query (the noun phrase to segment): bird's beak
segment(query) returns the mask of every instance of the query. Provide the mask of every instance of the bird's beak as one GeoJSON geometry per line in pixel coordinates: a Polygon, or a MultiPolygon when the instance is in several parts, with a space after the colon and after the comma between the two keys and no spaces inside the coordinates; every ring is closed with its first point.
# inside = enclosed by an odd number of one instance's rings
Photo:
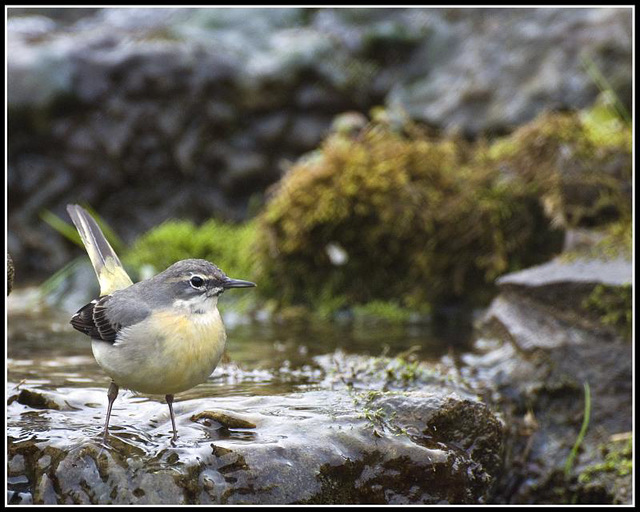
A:
{"type": "Polygon", "coordinates": [[[255,283],[247,281],[229,278],[227,278],[221,285],[226,289],[232,288],[236,288],[255,287],[256,285],[255,283]]]}

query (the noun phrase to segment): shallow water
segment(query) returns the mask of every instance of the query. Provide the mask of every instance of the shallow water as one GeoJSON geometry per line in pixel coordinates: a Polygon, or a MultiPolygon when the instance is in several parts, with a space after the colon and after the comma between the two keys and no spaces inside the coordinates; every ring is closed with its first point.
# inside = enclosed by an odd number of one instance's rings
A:
{"type": "MultiPolygon", "coordinates": [[[[189,473],[206,461],[214,469],[203,471],[203,477],[232,478],[215,487],[221,493],[239,493],[238,502],[285,502],[284,495],[242,497],[240,481],[265,478],[265,489],[276,489],[264,474],[277,479],[280,472],[308,473],[308,499],[321,492],[313,465],[330,468],[365,457],[373,445],[401,460],[414,457],[416,464],[435,464],[454,473],[472,463],[466,459],[451,465],[449,455],[456,455],[451,447],[418,445],[407,435],[398,436],[398,428],[379,416],[381,410],[366,393],[398,378],[401,389],[422,392],[403,405],[389,406],[394,414],[420,406],[431,412],[439,409],[453,390],[461,397],[470,397],[439,372],[415,372],[414,363],[436,361],[455,350],[464,350],[464,332],[435,335],[429,324],[398,325],[354,323],[296,323],[250,322],[223,311],[228,333],[227,355],[206,382],[176,396],[175,412],[179,437],[176,444],[171,443],[171,421],[163,397],[141,395],[122,389],[112,411],[109,442],[105,445],[101,437],[107,401],[106,391],[110,380],[93,359],[90,340],[67,324],[71,314],[31,302],[18,294],[10,296],[8,315],[8,417],[7,434],[10,444],[11,503],[111,502],[138,503],[136,496],[129,496],[127,477],[121,483],[115,476],[109,476],[108,498],[82,497],[86,474],[96,461],[106,461],[110,475],[126,465],[133,476],[162,471],[189,473]],[[405,379],[402,372],[406,367],[418,376],[405,379]],[[233,478],[219,464],[228,464],[233,478]],[[388,359],[402,354],[405,359],[388,359]],[[55,489],[47,481],[56,480],[55,489]]],[[[171,479],[167,496],[162,485],[154,483],[140,503],[179,503],[184,489],[171,479]]],[[[212,502],[233,502],[234,498],[214,494],[212,502]]],[[[95,475],[90,478],[92,490],[102,485],[95,475]]],[[[467,485],[464,479],[456,484],[461,490],[467,485]]]]}
{"type": "MultiPolygon", "coordinates": [[[[215,396],[280,394],[311,389],[324,377],[313,359],[318,356],[341,351],[345,353],[372,356],[386,355],[390,357],[411,353],[416,359],[435,361],[451,351],[465,346],[466,334],[453,332],[435,335],[430,324],[396,325],[380,323],[322,322],[279,324],[272,322],[238,322],[233,314],[223,312],[223,317],[234,317],[233,321],[226,321],[228,337],[226,354],[222,362],[206,382],[189,391],[176,396],[177,400],[215,396]]],[[[36,385],[41,389],[107,387],[110,380],[93,359],[90,340],[69,325],[70,313],[37,305],[25,307],[30,299],[16,299],[12,307],[13,294],[9,299],[8,318],[8,382],[36,385]]]]}
{"type": "MultiPolygon", "coordinates": [[[[303,414],[304,410],[312,411],[319,405],[302,393],[327,389],[327,371],[350,354],[369,357],[408,355],[415,361],[436,361],[456,347],[464,346],[464,333],[436,336],[429,324],[400,325],[344,322],[340,323],[300,322],[285,325],[272,322],[251,322],[223,310],[228,335],[227,350],[221,362],[206,382],[176,396],[176,413],[181,442],[188,444],[212,437],[245,440],[253,435],[251,431],[223,428],[211,431],[190,420],[191,415],[207,408],[242,416],[243,408],[235,405],[250,403],[252,397],[274,397],[269,403],[283,414],[303,414]],[[288,401],[294,392],[299,406],[296,411],[288,411],[288,401]]],[[[106,389],[111,381],[94,360],[89,339],[69,326],[70,313],[49,307],[38,301],[33,291],[17,292],[8,300],[8,396],[14,398],[9,420],[9,435],[14,443],[45,438],[50,442],[80,446],[99,440],[107,404],[106,389]],[[37,404],[43,398],[59,404],[59,410],[37,404]],[[35,398],[29,395],[16,398],[23,389],[40,394],[35,398]]],[[[164,397],[142,395],[122,388],[114,406],[111,424],[112,438],[127,452],[165,450],[171,429],[164,397]]]]}

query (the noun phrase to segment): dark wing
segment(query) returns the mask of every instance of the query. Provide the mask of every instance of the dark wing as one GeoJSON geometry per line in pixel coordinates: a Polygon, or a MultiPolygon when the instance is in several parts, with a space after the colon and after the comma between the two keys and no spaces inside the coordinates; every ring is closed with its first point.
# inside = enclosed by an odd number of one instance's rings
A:
{"type": "Polygon", "coordinates": [[[73,327],[79,331],[89,336],[93,339],[98,339],[112,343],[115,341],[118,331],[123,327],[119,324],[110,320],[107,315],[107,305],[112,296],[106,295],[90,302],[73,315],[70,322],[73,327]]]}

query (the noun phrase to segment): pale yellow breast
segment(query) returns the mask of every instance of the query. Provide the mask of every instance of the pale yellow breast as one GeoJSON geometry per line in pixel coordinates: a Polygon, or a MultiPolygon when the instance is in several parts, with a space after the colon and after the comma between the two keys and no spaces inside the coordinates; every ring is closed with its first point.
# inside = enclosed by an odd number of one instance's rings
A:
{"type": "Polygon", "coordinates": [[[98,342],[93,344],[93,350],[98,362],[118,385],[144,393],[155,394],[174,394],[191,388],[205,381],[216,367],[224,351],[226,335],[220,314],[215,306],[205,313],[195,314],[173,310],[156,312],[139,324],[123,330],[122,334],[114,345],[98,342]]]}
{"type": "Polygon", "coordinates": [[[206,380],[216,367],[223,353],[226,339],[226,333],[219,313],[216,307],[210,313],[177,315],[170,313],[161,312],[154,314],[153,322],[160,336],[165,337],[159,348],[161,360],[173,362],[166,369],[164,380],[182,391],[190,388],[206,380]]]}

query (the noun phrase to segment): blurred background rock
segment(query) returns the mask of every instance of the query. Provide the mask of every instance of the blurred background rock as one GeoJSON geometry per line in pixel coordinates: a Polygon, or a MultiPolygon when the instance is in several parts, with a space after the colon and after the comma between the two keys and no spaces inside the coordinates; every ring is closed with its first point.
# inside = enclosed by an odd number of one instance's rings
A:
{"type": "Polygon", "coordinates": [[[169,218],[184,218],[198,223],[211,218],[238,221],[253,217],[265,202],[265,190],[282,176],[290,162],[320,145],[336,115],[350,110],[365,113],[379,104],[444,133],[456,133],[468,139],[506,134],[547,110],[578,109],[591,106],[600,92],[597,81],[585,70],[585,61],[601,72],[624,108],[631,108],[631,11],[627,9],[174,9],[115,8],[97,9],[12,8],[8,10],[8,181],[9,194],[8,245],[19,268],[16,281],[40,280],[70,261],[73,247],[39,217],[47,209],[63,218],[66,203],[84,201],[92,205],[127,242],[169,218]]]}

